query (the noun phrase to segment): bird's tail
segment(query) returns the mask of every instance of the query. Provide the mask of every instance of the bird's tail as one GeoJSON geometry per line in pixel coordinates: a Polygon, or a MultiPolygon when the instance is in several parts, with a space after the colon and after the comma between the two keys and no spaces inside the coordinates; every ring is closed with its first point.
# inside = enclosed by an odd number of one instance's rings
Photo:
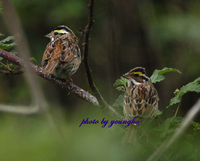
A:
{"type": "Polygon", "coordinates": [[[129,126],[127,129],[127,131],[125,135],[122,140],[122,143],[125,144],[134,144],[134,146],[137,142],[138,138],[138,128],[135,126],[129,126]]]}

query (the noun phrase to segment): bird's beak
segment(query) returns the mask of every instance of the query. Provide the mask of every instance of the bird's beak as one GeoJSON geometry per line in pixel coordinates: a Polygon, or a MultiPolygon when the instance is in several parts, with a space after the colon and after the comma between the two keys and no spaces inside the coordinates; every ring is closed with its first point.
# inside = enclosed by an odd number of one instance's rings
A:
{"type": "Polygon", "coordinates": [[[131,78],[130,77],[129,73],[126,74],[121,77],[123,77],[127,79],[131,78]]]}
{"type": "Polygon", "coordinates": [[[52,39],[52,36],[50,32],[49,34],[45,35],[45,37],[52,39]]]}

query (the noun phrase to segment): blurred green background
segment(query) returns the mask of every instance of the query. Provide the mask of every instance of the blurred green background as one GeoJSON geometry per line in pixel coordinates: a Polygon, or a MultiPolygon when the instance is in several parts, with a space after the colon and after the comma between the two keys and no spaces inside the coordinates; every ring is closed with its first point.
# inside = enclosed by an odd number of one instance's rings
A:
{"type": "MultiPolygon", "coordinates": [[[[91,31],[89,54],[89,61],[95,83],[106,100],[111,104],[113,103],[120,93],[113,86],[116,79],[134,67],[139,66],[145,67],[150,77],[155,69],[161,69],[164,67],[172,67],[180,70],[183,74],[172,73],[168,74],[166,80],[156,85],[160,98],[160,110],[163,111],[163,117],[170,117],[174,115],[175,107],[168,109],[165,108],[169,103],[170,98],[174,95],[173,92],[177,89],[199,77],[200,73],[200,2],[195,0],[161,1],[154,0],[150,1],[124,0],[106,0],[102,1],[95,1],[94,14],[94,24],[91,31]]],[[[1,113],[0,122],[0,160],[121,160],[130,159],[133,154],[129,147],[123,146],[120,141],[124,133],[119,128],[115,129],[102,128],[97,125],[87,125],[80,128],[78,127],[83,118],[97,119],[101,120],[106,115],[88,103],[74,95],[69,94],[64,90],[52,83],[42,79],[38,78],[49,104],[51,105],[52,116],[55,121],[57,127],[64,139],[55,133],[55,128],[43,115],[25,116],[1,113]]],[[[72,29],[80,39],[80,47],[82,48],[83,38],[81,34],[87,24],[88,16],[87,0],[31,0],[27,1],[21,0],[12,0],[14,6],[19,16],[31,50],[32,56],[37,59],[36,65],[40,65],[42,56],[46,46],[49,40],[43,36],[48,33],[55,27],[62,24],[66,25],[72,29]]],[[[30,105],[30,97],[29,90],[25,81],[23,75],[15,76],[7,76],[0,73],[0,103],[30,105]]],[[[194,104],[199,96],[199,94],[192,93],[185,95],[178,115],[184,117],[189,108],[194,104]]],[[[75,84],[88,91],[90,91],[87,81],[83,62],[76,74],[72,76],[75,84]]],[[[6,36],[10,35],[0,14],[0,32],[6,36]]],[[[121,114],[123,109],[117,109],[121,114]]]]}

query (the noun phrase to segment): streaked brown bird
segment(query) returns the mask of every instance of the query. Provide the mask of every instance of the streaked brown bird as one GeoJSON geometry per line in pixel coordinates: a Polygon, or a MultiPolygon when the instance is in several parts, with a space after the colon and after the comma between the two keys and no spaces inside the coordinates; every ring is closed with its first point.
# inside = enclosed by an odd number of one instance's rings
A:
{"type": "MultiPolygon", "coordinates": [[[[123,76],[127,79],[125,94],[124,99],[123,111],[126,119],[130,120],[134,120],[132,119],[135,118],[140,121],[141,126],[142,122],[148,119],[152,119],[155,116],[158,109],[158,105],[159,97],[157,91],[152,83],[150,79],[146,74],[146,72],[145,68],[141,67],[137,67],[130,70],[127,74],[123,76]]],[[[122,143],[131,143],[136,144],[138,137],[139,139],[137,125],[136,126],[132,125],[134,126],[128,127],[127,132],[125,136],[122,141],[124,142],[122,143]]]]}
{"type": "Polygon", "coordinates": [[[70,30],[67,26],[61,25],[57,27],[51,32],[45,36],[51,39],[51,40],[47,45],[42,60],[43,73],[46,74],[48,73],[51,74],[57,78],[64,79],[68,79],[68,77],[70,81],[72,81],[71,76],[72,75],[77,71],[80,65],[81,61],[81,55],[80,50],[78,44],[78,39],[71,29],[70,30]]]}

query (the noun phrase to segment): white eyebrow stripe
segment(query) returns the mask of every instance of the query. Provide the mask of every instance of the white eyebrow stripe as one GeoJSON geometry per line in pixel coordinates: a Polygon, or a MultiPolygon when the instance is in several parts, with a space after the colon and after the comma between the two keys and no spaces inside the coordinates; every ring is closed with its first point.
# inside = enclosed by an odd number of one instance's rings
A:
{"type": "Polygon", "coordinates": [[[139,85],[143,83],[138,82],[133,79],[130,80],[129,79],[127,83],[127,87],[128,87],[132,86],[132,82],[134,85],[139,85]]]}

